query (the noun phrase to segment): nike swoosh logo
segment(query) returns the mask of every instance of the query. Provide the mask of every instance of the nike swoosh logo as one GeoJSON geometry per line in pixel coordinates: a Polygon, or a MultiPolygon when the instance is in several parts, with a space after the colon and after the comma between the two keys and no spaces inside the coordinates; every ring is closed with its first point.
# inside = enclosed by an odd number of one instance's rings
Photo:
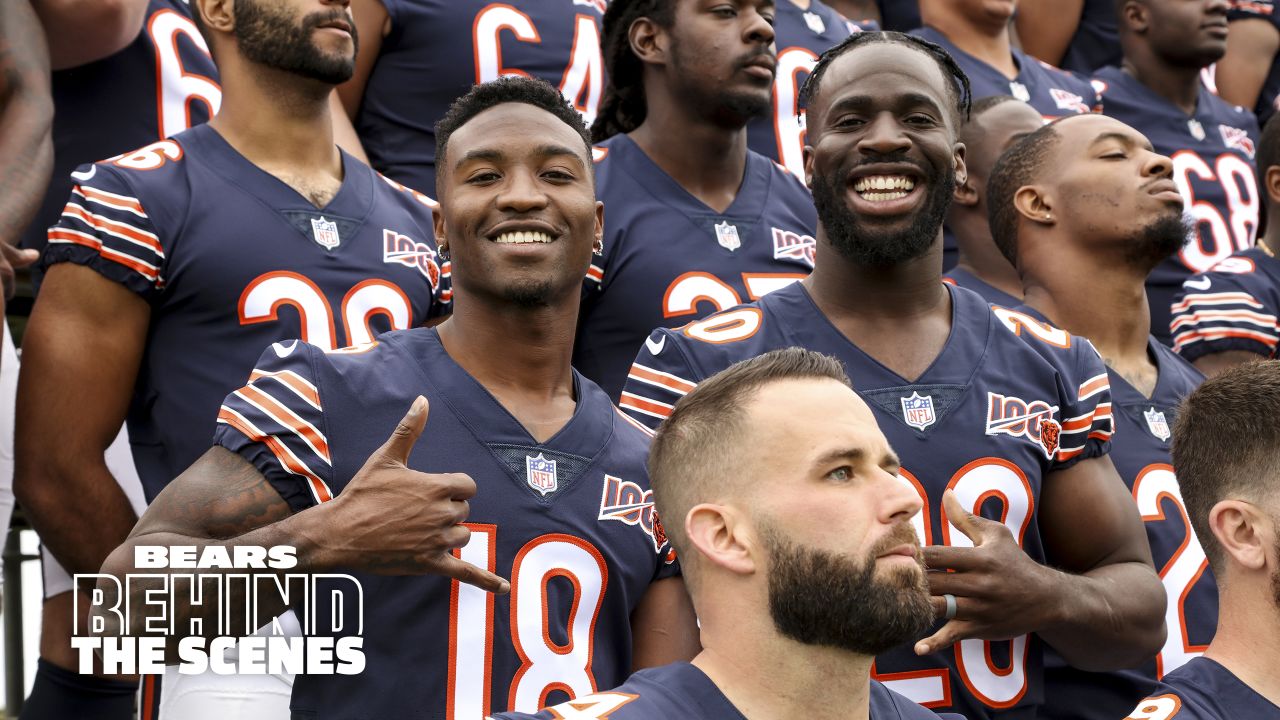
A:
{"type": "Polygon", "coordinates": [[[88,171],[83,172],[75,171],[70,173],[73,179],[83,182],[90,180],[96,173],[96,165],[91,165],[88,171]]]}
{"type": "Polygon", "coordinates": [[[1197,290],[1206,290],[1210,288],[1211,284],[1211,279],[1204,277],[1198,282],[1192,279],[1185,280],[1183,284],[1184,287],[1188,287],[1197,290]]]}
{"type": "Polygon", "coordinates": [[[282,358],[286,358],[293,353],[297,346],[298,340],[294,340],[287,343],[285,342],[278,342],[273,344],[273,348],[278,357],[282,358]]]}
{"type": "Polygon", "coordinates": [[[655,343],[652,337],[646,338],[645,343],[646,347],[651,354],[656,356],[660,354],[664,348],[667,337],[664,335],[655,343]]]}

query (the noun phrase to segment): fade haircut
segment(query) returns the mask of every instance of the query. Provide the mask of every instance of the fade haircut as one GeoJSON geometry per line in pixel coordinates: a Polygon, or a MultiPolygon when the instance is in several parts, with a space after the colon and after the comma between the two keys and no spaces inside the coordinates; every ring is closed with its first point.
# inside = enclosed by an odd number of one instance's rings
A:
{"type": "Polygon", "coordinates": [[[1267,170],[1271,167],[1280,164],[1280,122],[1276,122],[1280,116],[1280,112],[1271,117],[1265,125],[1262,131],[1257,150],[1256,163],[1259,187],[1265,195],[1265,178],[1267,170]]]}
{"type": "Polygon", "coordinates": [[[711,499],[714,489],[726,486],[725,473],[739,473],[740,457],[746,439],[741,436],[746,428],[746,407],[759,389],[774,382],[809,379],[830,379],[852,387],[841,363],[832,357],[800,347],[775,350],[737,363],[705,380],[676,403],[671,414],[660,426],[650,448],[648,467],[658,517],[667,519],[663,526],[678,556],[683,557],[687,580],[689,562],[694,553],[684,530],[685,517],[692,506],[711,499]]]}
{"type": "Polygon", "coordinates": [[[909,47],[925,54],[935,62],[947,80],[947,96],[954,104],[953,125],[958,129],[961,124],[968,121],[972,104],[970,84],[968,77],[946,50],[936,44],[921,38],[897,32],[858,32],[822,53],[813,70],[802,85],[798,98],[797,109],[807,108],[820,91],[822,80],[831,64],[842,55],[856,48],[873,44],[895,44],[909,47]]]}
{"type": "Polygon", "coordinates": [[[1272,360],[1246,363],[1230,369],[1206,381],[1181,403],[1173,429],[1172,458],[1183,501],[1195,532],[1217,577],[1221,579],[1225,570],[1225,552],[1210,528],[1209,517],[1213,506],[1222,500],[1239,499],[1261,505],[1280,496],[1280,384],[1280,361],[1272,360]]]}
{"type": "Polygon", "coordinates": [[[591,135],[595,142],[601,142],[615,135],[633,131],[646,119],[647,111],[643,82],[643,63],[632,50],[630,42],[630,29],[637,20],[645,17],[666,30],[674,26],[676,0],[612,0],[607,7],[603,20],[602,50],[608,83],[591,129],[591,135]]]}
{"type": "Polygon", "coordinates": [[[1036,182],[1049,156],[1062,139],[1055,127],[1055,121],[1019,139],[1003,152],[993,167],[987,186],[988,219],[991,235],[998,249],[1013,266],[1017,267],[1017,239],[1020,216],[1013,199],[1020,188],[1036,182]]]}
{"type": "Polygon", "coordinates": [[[435,125],[436,141],[435,159],[438,166],[444,162],[449,139],[454,132],[477,115],[495,106],[506,103],[525,103],[549,112],[573,129],[583,140],[589,166],[592,155],[591,141],[581,114],[575,109],[558,89],[541,79],[517,76],[509,76],[475,86],[453,102],[446,113],[435,125]]]}

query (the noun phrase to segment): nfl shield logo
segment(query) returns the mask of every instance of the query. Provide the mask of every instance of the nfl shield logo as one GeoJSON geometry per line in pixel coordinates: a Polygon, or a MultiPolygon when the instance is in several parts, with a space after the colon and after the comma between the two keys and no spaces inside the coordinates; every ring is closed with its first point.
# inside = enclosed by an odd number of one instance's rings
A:
{"type": "Polygon", "coordinates": [[[558,486],[555,460],[547,460],[541,453],[535,457],[526,456],[527,478],[528,484],[544,496],[556,490],[558,486]]]}
{"type": "Polygon", "coordinates": [[[1202,125],[1199,121],[1193,118],[1193,119],[1188,120],[1188,129],[1190,133],[1196,140],[1201,141],[1205,139],[1206,135],[1202,125]]]}
{"type": "Polygon", "coordinates": [[[904,420],[909,425],[920,430],[924,430],[936,421],[932,396],[920,396],[917,392],[913,392],[912,397],[900,399],[903,411],[904,420]]]}
{"type": "Polygon", "coordinates": [[[809,29],[816,34],[823,34],[826,30],[824,21],[822,17],[812,12],[804,12],[804,19],[809,29]]]}
{"type": "Polygon", "coordinates": [[[1012,81],[1010,84],[1010,94],[1016,98],[1024,102],[1029,102],[1031,96],[1027,87],[1020,82],[1012,81]]]}
{"type": "Polygon", "coordinates": [[[314,240],[321,246],[327,250],[331,250],[337,247],[340,242],[337,223],[326,220],[323,216],[317,219],[312,217],[311,222],[313,232],[314,240]]]}
{"type": "Polygon", "coordinates": [[[730,251],[736,251],[741,245],[740,240],[736,226],[726,222],[717,223],[714,227],[719,244],[730,251]]]}
{"type": "Polygon", "coordinates": [[[1144,417],[1152,434],[1163,441],[1167,441],[1171,435],[1169,427],[1164,413],[1153,408],[1144,412],[1144,417]]]}

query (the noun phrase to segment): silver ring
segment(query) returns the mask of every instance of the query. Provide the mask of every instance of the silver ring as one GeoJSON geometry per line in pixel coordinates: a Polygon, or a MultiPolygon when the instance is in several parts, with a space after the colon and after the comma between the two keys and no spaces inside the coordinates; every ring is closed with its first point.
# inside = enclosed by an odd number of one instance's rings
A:
{"type": "Polygon", "coordinates": [[[942,595],[946,603],[945,610],[944,619],[949,620],[954,619],[957,614],[957,597],[950,593],[942,595]]]}

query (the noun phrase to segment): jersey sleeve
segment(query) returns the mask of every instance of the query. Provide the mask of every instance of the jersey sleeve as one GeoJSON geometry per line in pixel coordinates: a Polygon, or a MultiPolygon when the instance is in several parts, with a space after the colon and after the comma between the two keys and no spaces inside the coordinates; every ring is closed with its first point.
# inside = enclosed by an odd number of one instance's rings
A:
{"type": "Polygon", "coordinates": [[[1280,16],[1276,12],[1274,0],[1229,0],[1228,21],[1232,21],[1252,19],[1262,19],[1268,21],[1274,26],[1280,27],[1280,16]]]}
{"type": "Polygon", "coordinates": [[[676,402],[690,391],[703,379],[692,360],[686,353],[677,333],[666,329],[657,329],[647,338],[628,373],[618,404],[624,413],[641,424],[654,429],[669,416],[676,402]]]}
{"type": "Polygon", "coordinates": [[[1107,369],[1100,355],[1089,341],[1082,337],[1072,336],[1074,372],[1063,376],[1061,391],[1062,420],[1058,447],[1051,469],[1060,470],[1071,466],[1080,460],[1102,456],[1110,452],[1114,425],[1112,410],[1112,397],[1107,369]]]}
{"type": "Polygon", "coordinates": [[[57,222],[48,230],[48,245],[41,259],[41,267],[46,270],[57,263],[70,262],[88,267],[109,279],[118,282],[148,300],[165,285],[163,277],[165,251],[146,208],[123,174],[106,164],[83,165],[72,174],[73,182],[70,198],[57,222]]]}
{"type": "Polygon", "coordinates": [[[275,343],[262,354],[246,385],[226,396],[218,414],[214,443],[239,454],[255,466],[295,512],[331,500],[332,459],[326,434],[320,390],[313,364],[319,350],[301,341],[275,343]]]}
{"type": "Polygon", "coordinates": [[[1277,317],[1278,308],[1269,305],[1247,281],[1248,276],[1214,272],[1196,276],[1184,281],[1182,292],[1171,306],[1172,318],[1170,327],[1176,352],[1185,359],[1192,362],[1202,357],[1228,351],[1246,351],[1268,358],[1274,356],[1280,343],[1280,321],[1277,317]]]}

